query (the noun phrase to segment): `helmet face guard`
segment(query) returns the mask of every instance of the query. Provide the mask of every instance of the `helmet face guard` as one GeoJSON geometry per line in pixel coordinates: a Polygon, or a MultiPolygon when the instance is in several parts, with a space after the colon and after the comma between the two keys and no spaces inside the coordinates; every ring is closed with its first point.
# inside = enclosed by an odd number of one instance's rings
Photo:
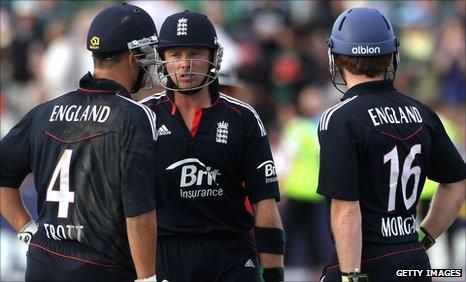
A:
{"type": "Polygon", "coordinates": [[[133,89],[133,92],[137,92],[139,88],[146,89],[151,89],[155,85],[156,79],[156,62],[157,64],[156,55],[156,45],[158,41],[157,37],[158,36],[154,35],[150,37],[138,40],[134,40],[128,43],[127,43],[129,51],[135,58],[136,63],[141,67],[143,72],[138,79],[136,89],[133,89]]]}
{"type": "MultiPolygon", "coordinates": [[[[167,61],[158,59],[157,67],[158,81],[162,87],[169,90],[187,94],[194,90],[199,90],[209,85],[218,77],[220,69],[223,53],[223,47],[216,41],[217,46],[218,46],[213,55],[213,62],[211,61],[199,59],[184,59],[167,61]],[[198,76],[203,77],[202,81],[196,85],[190,79],[188,87],[180,87],[180,77],[185,76],[185,75],[192,76],[198,76]],[[193,67],[193,65],[198,63],[203,63],[208,65],[208,71],[205,73],[197,72],[193,67]],[[189,68],[183,72],[177,72],[176,64],[187,62],[189,63],[189,68]],[[168,73],[168,68],[173,69],[172,73],[168,73]]],[[[162,57],[158,53],[158,58],[162,57]]]]}
{"type": "Polygon", "coordinates": [[[331,80],[336,89],[345,94],[341,87],[347,85],[341,69],[338,68],[335,64],[334,54],[338,54],[353,57],[370,57],[383,56],[391,54],[392,58],[391,62],[384,74],[384,78],[394,80],[399,60],[398,49],[399,43],[398,39],[394,36],[393,29],[387,18],[381,13],[375,9],[360,7],[346,10],[337,18],[333,26],[331,35],[327,42],[328,48],[329,71],[331,80]]]}

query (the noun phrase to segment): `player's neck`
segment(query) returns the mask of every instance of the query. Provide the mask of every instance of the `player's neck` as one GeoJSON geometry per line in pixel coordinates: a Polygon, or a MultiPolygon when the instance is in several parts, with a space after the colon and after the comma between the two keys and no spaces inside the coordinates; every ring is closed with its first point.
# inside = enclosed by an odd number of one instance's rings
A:
{"type": "Polygon", "coordinates": [[[384,78],[383,74],[373,77],[369,77],[365,75],[359,75],[353,74],[346,70],[345,71],[345,79],[347,83],[348,89],[358,84],[359,84],[372,81],[383,80],[384,78]]]}
{"type": "Polygon", "coordinates": [[[178,92],[175,92],[175,104],[176,104],[178,108],[189,109],[202,108],[209,107],[211,104],[211,98],[209,90],[207,86],[203,88],[196,94],[188,95],[182,94],[178,92]]]}
{"type": "Polygon", "coordinates": [[[100,79],[106,79],[114,81],[121,85],[129,92],[132,88],[132,84],[131,80],[127,74],[123,73],[120,71],[113,69],[101,69],[95,68],[93,74],[93,78],[100,79]]]}

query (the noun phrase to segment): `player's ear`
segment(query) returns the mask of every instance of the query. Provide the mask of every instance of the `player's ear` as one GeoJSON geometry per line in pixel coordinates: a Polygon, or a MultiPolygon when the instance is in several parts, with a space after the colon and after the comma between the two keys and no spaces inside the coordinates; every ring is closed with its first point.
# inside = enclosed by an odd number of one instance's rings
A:
{"type": "Polygon", "coordinates": [[[128,52],[125,53],[124,61],[125,59],[126,61],[129,66],[133,66],[133,65],[137,64],[135,58],[135,57],[132,53],[128,51],[128,52]]]}

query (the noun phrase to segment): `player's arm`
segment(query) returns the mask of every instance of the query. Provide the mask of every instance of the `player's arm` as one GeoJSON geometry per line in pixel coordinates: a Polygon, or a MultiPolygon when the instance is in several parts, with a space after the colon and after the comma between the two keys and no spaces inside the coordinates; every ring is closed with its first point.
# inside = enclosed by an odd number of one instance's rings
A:
{"type": "Polygon", "coordinates": [[[32,237],[37,231],[37,224],[31,218],[29,213],[23,204],[19,189],[15,188],[0,186],[0,213],[18,233],[18,238],[28,245],[32,237]]]}
{"type": "Polygon", "coordinates": [[[466,180],[448,184],[439,184],[438,188],[435,193],[431,202],[430,208],[425,218],[422,222],[421,227],[435,239],[439,237],[453,222],[456,218],[461,207],[465,200],[466,188],[465,190],[466,180]]]}
{"type": "Polygon", "coordinates": [[[345,273],[356,272],[360,269],[361,260],[362,242],[361,219],[361,214],[359,205],[359,201],[349,201],[336,199],[332,199],[331,208],[331,226],[335,241],[341,272],[347,272],[345,273]]]}
{"type": "Polygon", "coordinates": [[[131,253],[136,270],[138,278],[144,278],[152,276],[155,274],[155,258],[156,238],[156,219],[155,210],[135,216],[126,218],[127,234],[131,253]]]}
{"type": "Polygon", "coordinates": [[[440,183],[436,192],[431,202],[430,209],[427,214],[418,231],[419,236],[419,240],[427,249],[435,243],[435,239],[441,234],[450,226],[457,216],[459,210],[464,202],[465,192],[466,164],[446,132],[444,127],[438,116],[432,111],[432,124],[433,140],[430,154],[431,154],[429,165],[427,168],[427,176],[432,180],[440,183]]]}
{"type": "Polygon", "coordinates": [[[261,263],[264,270],[262,275],[265,281],[282,281],[284,274],[283,269],[284,265],[283,261],[284,245],[285,243],[282,222],[277,207],[275,198],[271,198],[262,200],[255,204],[253,204],[255,216],[255,227],[254,229],[256,244],[259,254],[261,263]]]}
{"type": "Polygon", "coordinates": [[[20,193],[19,188],[24,179],[31,171],[30,165],[31,161],[30,139],[29,138],[32,119],[35,109],[29,112],[4,138],[0,140],[0,212],[3,216],[18,233],[18,238],[27,244],[37,230],[37,226],[31,217],[24,205],[20,193]]]}
{"type": "Polygon", "coordinates": [[[31,222],[31,217],[27,210],[23,204],[19,189],[8,187],[0,187],[0,211],[2,215],[10,224],[18,233],[30,220],[31,222]]]}
{"type": "Polygon", "coordinates": [[[121,179],[121,194],[125,216],[127,233],[132,259],[139,279],[148,278],[155,281],[155,263],[157,231],[156,226],[155,203],[155,150],[156,142],[155,115],[147,108],[138,109],[131,106],[130,112],[131,114],[124,125],[121,146],[122,156],[120,162],[122,174],[121,179]]]}

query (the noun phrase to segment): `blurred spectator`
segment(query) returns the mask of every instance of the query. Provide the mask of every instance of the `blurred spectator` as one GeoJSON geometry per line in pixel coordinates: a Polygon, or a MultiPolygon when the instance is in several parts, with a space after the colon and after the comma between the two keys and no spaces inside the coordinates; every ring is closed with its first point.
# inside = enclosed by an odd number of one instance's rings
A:
{"type": "Polygon", "coordinates": [[[465,43],[465,32],[464,19],[458,16],[447,19],[441,26],[439,33],[440,35],[438,41],[439,44],[434,62],[434,65],[440,75],[439,74],[441,94],[439,98],[445,102],[454,104],[459,103],[463,103],[464,104],[466,96],[466,83],[465,79],[466,75],[466,58],[464,41],[465,43]]]}
{"type": "Polygon", "coordinates": [[[176,0],[164,0],[152,1],[136,0],[134,1],[129,1],[129,5],[130,4],[137,6],[143,9],[148,12],[148,13],[152,18],[156,26],[157,32],[159,32],[162,24],[165,19],[169,16],[176,13],[183,11],[183,6],[176,0]]]}
{"type": "Polygon", "coordinates": [[[287,250],[285,256],[285,266],[293,268],[309,269],[314,271],[313,280],[318,280],[323,262],[329,257],[332,246],[330,239],[329,229],[326,227],[328,219],[324,198],[316,193],[319,167],[319,144],[317,135],[319,120],[322,108],[324,91],[320,88],[308,85],[299,93],[297,105],[298,116],[284,124],[282,145],[285,147],[287,167],[280,176],[280,182],[283,200],[281,207],[283,223],[286,231],[286,242],[287,250]]]}

